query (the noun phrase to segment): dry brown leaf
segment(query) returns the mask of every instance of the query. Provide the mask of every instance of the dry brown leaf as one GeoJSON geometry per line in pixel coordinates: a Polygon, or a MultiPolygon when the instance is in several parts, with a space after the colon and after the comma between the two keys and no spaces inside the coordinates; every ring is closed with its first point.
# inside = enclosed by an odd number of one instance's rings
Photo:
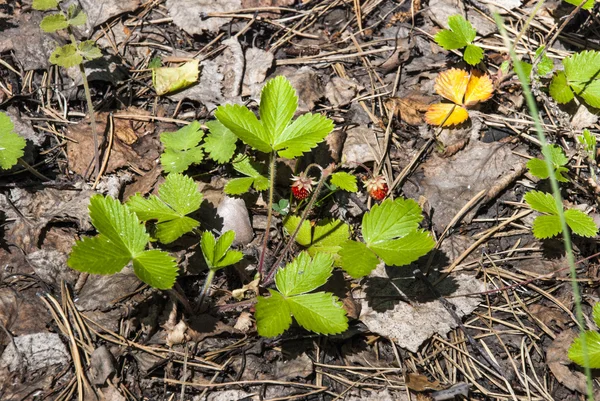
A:
{"type": "Polygon", "coordinates": [[[585,375],[569,368],[572,363],[567,356],[569,347],[577,335],[575,331],[569,329],[559,333],[546,352],[546,361],[552,373],[559,382],[571,390],[584,394],[586,393],[586,380],[585,375]]]}
{"type": "Polygon", "coordinates": [[[406,375],[406,381],[405,385],[411,390],[419,392],[430,390],[440,390],[444,388],[438,380],[430,380],[427,376],[420,374],[414,373],[410,373],[406,375]]]}
{"type": "Polygon", "coordinates": [[[433,96],[423,95],[417,92],[412,92],[407,95],[402,97],[392,97],[386,100],[385,104],[388,110],[392,110],[398,119],[410,125],[421,125],[424,121],[423,117],[430,103],[434,102],[437,99],[433,96]]]}

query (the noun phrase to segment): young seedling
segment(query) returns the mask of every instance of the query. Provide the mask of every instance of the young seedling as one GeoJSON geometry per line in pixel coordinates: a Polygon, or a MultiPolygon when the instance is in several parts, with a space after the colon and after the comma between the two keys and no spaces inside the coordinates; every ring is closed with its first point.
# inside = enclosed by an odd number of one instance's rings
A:
{"type": "Polygon", "coordinates": [[[211,232],[205,231],[202,235],[200,244],[204,258],[209,269],[209,272],[199,298],[199,306],[200,308],[217,271],[227,266],[232,265],[238,262],[243,258],[243,254],[238,251],[232,251],[230,248],[235,238],[235,231],[228,231],[222,234],[217,241],[211,232]]]}
{"type": "Polygon", "coordinates": [[[259,335],[266,337],[273,337],[281,334],[291,326],[293,316],[299,325],[307,330],[322,334],[338,334],[348,329],[348,322],[346,313],[337,297],[327,292],[310,293],[327,282],[332,273],[333,267],[333,259],[329,254],[317,253],[312,260],[307,252],[303,252],[284,268],[278,270],[275,279],[277,290],[270,289],[270,298],[259,296],[255,315],[259,335]]]}
{"type": "Polygon", "coordinates": [[[364,242],[349,240],[343,243],[339,251],[341,267],[352,277],[359,278],[369,274],[377,265],[380,259],[388,265],[401,266],[409,264],[428,253],[435,246],[435,242],[429,233],[418,228],[423,217],[421,207],[412,199],[398,198],[395,200],[387,199],[364,214],[362,221],[362,235],[364,242]]]}
{"type": "Polygon", "coordinates": [[[67,262],[69,267],[82,272],[105,275],[117,273],[132,262],[135,274],[144,282],[153,287],[160,289],[171,289],[179,272],[174,258],[167,253],[156,249],[146,250],[150,237],[145,228],[143,223],[139,221],[135,213],[117,200],[109,196],[94,195],[90,200],[89,212],[92,223],[99,234],[95,237],[87,237],[76,242],[67,262]]]}
{"type": "Polygon", "coordinates": [[[547,145],[542,151],[543,155],[550,160],[553,166],[553,171],[549,172],[547,169],[546,163],[543,159],[535,158],[528,160],[527,167],[532,175],[541,179],[546,179],[550,177],[550,174],[554,175],[558,182],[568,182],[568,178],[563,175],[569,171],[565,166],[566,166],[569,160],[564,153],[563,149],[559,146],[555,145],[547,145]]]}
{"type": "MultiPolygon", "coordinates": [[[[539,239],[545,239],[553,237],[561,233],[562,229],[559,216],[559,212],[554,198],[551,194],[538,191],[529,191],[524,197],[525,202],[534,210],[543,214],[535,218],[532,229],[534,236],[539,239]]],[[[567,224],[573,233],[585,237],[592,237],[597,234],[598,228],[592,218],[584,213],[576,209],[565,209],[564,213],[567,224]]]]}
{"type": "Polygon", "coordinates": [[[7,170],[10,169],[17,164],[19,160],[24,154],[24,149],[26,145],[26,140],[14,132],[14,125],[8,116],[4,113],[0,112],[0,168],[7,170]]]}
{"type": "MultiPolygon", "coordinates": [[[[568,357],[580,366],[584,366],[588,365],[591,369],[596,369],[600,368],[600,332],[593,330],[585,330],[574,341],[571,345],[568,351],[568,357]],[[583,341],[586,345],[585,350],[588,352],[584,352],[583,341]]],[[[593,318],[596,326],[600,327],[600,303],[596,303],[593,308],[593,318]]]]}
{"type": "Polygon", "coordinates": [[[215,117],[245,143],[256,150],[269,154],[269,192],[266,230],[258,270],[261,275],[263,274],[264,257],[269,237],[272,216],[274,197],[274,183],[276,171],[276,155],[291,159],[295,158],[317,146],[333,129],[333,122],[320,114],[305,114],[292,121],[298,106],[298,100],[295,90],[285,77],[279,76],[267,82],[262,90],[259,109],[260,120],[247,107],[238,105],[226,105],[218,107],[215,113],[215,117]]]}
{"type": "Polygon", "coordinates": [[[152,195],[145,199],[139,194],[132,196],[127,202],[128,208],[134,212],[141,221],[155,221],[155,235],[158,240],[166,244],[173,242],[185,234],[195,229],[200,223],[196,220],[187,216],[199,209],[203,199],[203,195],[198,190],[196,183],[192,178],[179,174],[169,174],[164,183],[158,188],[158,196],[152,195]]]}
{"type": "Polygon", "coordinates": [[[204,135],[201,125],[198,121],[194,121],[175,132],[165,132],[160,135],[160,141],[164,144],[164,149],[161,158],[161,163],[165,172],[172,173],[181,173],[188,169],[192,164],[200,164],[204,159],[204,150],[208,153],[210,158],[219,163],[227,163],[232,157],[235,151],[237,137],[229,130],[217,121],[211,121],[206,123],[209,133],[204,140],[204,144],[200,145],[204,135]]]}
{"type": "Polygon", "coordinates": [[[88,61],[102,57],[100,49],[96,47],[94,42],[90,40],[80,42],[75,37],[71,28],[84,25],[87,20],[87,15],[75,4],[70,5],[65,14],[59,7],[60,0],[34,0],[32,6],[34,9],[42,11],[57,10],[57,13],[48,15],[41,21],[40,26],[44,32],[51,33],[61,30],[66,30],[69,36],[71,43],[56,48],[51,55],[49,61],[54,64],[67,68],[78,66],[82,77],[94,143],[94,152],[95,168],[94,173],[97,177],[100,171],[100,163],[98,151],[98,143],[97,132],[94,108],[88,81],[83,64],[84,59],[88,61]]]}
{"type": "Polygon", "coordinates": [[[235,178],[227,183],[224,190],[227,195],[239,195],[248,192],[251,186],[258,191],[262,191],[269,188],[269,179],[263,175],[257,170],[262,167],[252,162],[249,157],[242,155],[238,155],[232,162],[233,168],[238,172],[246,176],[247,177],[235,178]]]}
{"type": "Polygon", "coordinates": [[[585,156],[591,163],[596,163],[596,152],[597,140],[596,136],[591,133],[588,129],[584,129],[581,135],[576,137],[577,141],[580,145],[585,156]]]}
{"type": "Polygon", "coordinates": [[[483,58],[483,49],[480,47],[472,43],[475,38],[477,33],[469,21],[467,21],[462,15],[453,15],[448,18],[448,22],[449,30],[445,29],[441,30],[435,35],[434,39],[437,44],[446,50],[452,50],[465,48],[463,56],[465,61],[471,65],[477,65],[483,58]]]}
{"type": "Polygon", "coordinates": [[[554,76],[549,87],[549,93],[555,101],[561,104],[565,104],[573,100],[576,95],[580,97],[589,105],[596,108],[600,108],[600,52],[596,51],[585,51],[571,55],[563,59],[562,63],[564,67],[564,71],[558,71],[554,76]]]}

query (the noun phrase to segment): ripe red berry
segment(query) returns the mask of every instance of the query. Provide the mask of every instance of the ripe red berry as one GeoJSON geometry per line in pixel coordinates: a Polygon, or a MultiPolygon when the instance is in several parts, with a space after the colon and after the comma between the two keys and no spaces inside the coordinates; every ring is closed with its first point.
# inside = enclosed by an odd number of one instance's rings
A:
{"type": "Polygon", "coordinates": [[[313,185],[317,184],[312,178],[307,176],[303,171],[297,176],[293,176],[292,179],[293,182],[291,186],[291,190],[293,195],[296,199],[301,200],[306,199],[312,191],[313,185]]]}
{"type": "Polygon", "coordinates": [[[372,198],[379,201],[383,200],[387,196],[389,188],[383,176],[376,176],[378,177],[373,177],[365,181],[364,182],[367,191],[372,198]]]}

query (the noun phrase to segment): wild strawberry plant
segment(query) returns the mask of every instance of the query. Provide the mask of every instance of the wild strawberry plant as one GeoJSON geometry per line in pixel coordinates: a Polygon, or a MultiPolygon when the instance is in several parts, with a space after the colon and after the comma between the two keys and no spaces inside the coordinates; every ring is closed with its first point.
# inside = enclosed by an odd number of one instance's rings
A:
{"type": "Polygon", "coordinates": [[[342,248],[343,244],[350,239],[351,227],[340,220],[334,219],[324,219],[312,224],[308,220],[303,220],[298,216],[288,216],[284,223],[284,229],[288,235],[292,235],[300,227],[295,237],[295,241],[305,249],[310,256],[314,256],[318,253],[324,253],[329,254],[333,257],[334,265],[340,266],[340,259],[339,252],[342,248]]]}
{"type": "Polygon", "coordinates": [[[299,325],[308,330],[322,334],[336,334],[345,331],[348,327],[348,321],[341,302],[332,293],[324,292],[310,293],[325,284],[332,273],[333,267],[333,259],[330,255],[323,253],[317,253],[312,259],[307,252],[303,252],[284,268],[278,270],[275,278],[276,290],[270,289],[270,298],[259,296],[255,316],[259,335],[267,337],[273,337],[281,334],[291,326],[293,316],[299,325]]]}
{"type": "Polygon", "coordinates": [[[263,169],[261,165],[250,160],[249,156],[239,155],[232,161],[232,167],[238,172],[246,177],[233,178],[227,183],[224,190],[227,195],[239,195],[248,192],[252,186],[256,191],[263,191],[269,189],[269,179],[258,171],[263,169]]]}
{"type": "Polygon", "coordinates": [[[0,168],[7,170],[16,165],[19,160],[24,154],[24,149],[26,145],[26,141],[21,136],[14,132],[14,125],[10,119],[9,116],[4,113],[0,112],[0,168]]]}
{"type": "Polygon", "coordinates": [[[446,50],[452,50],[465,48],[463,56],[465,61],[471,65],[477,65],[483,58],[483,49],[473,43],[477,33],[469,21],[459,14],[448,17],[448,21],[449,30],[445,29],[441,30],[435,35],[434,39],[437,44],[446,50]]]}
{"type": "Polygon", "coordinates": [[[562,62],[564,70],[556,72],[549,86],[549,93],[555,101],[561,104],[568,103],[574,99],[575,95],[579,96],[589,105],[596,108],[600,108],[600,52],[596,51],[583,51],[564,58],[562,62]]]}
{"type": "MultiPolygon", "coordinates": [[[[544,239],[553,237],[563,232],[555,199],[552,194],[546,193],[539,191],[529,191],[524,197],[525,202],[534,210],[543,214],[535,218],[532,229],[535,237],[539,239],[544,239]]],[[[592,218],[579,210],[575,209],[565,209],[564,214],[568,226],[573,233],[585,237],[592,237],[597,234],[598,228],[592,218]]]]}
{"type": "Polygon", "coordinates": [[[588,129],[584,129],[581,135],[577,135],[576,139],[581,148],[583,154],[592,164],[595,163],[596,159],[597,140],[596,136],[592,134],[588,129]]]}
{"type": "MultiPolygon", "coordinates": [[[[600,368],[600,332],[593,330],[585,330],[574,341],[571,345],[568,351],[568,358],[581,366],[586,366],[586,358],[590,368],[596,369],[600,368]],[[583,342],[585,342],[586,347],[584,352],[583,342]]],[[[600,303],[596,303],[593,308],[593,319],[597,327],[600,327],[600,303]]]]}
{"type": "Polygon", "coordinates": [[[542,149],[543,156],[550,160],[553,167],[553,171],[549,172],[544,159],[534,158],[528,161],[527,166],[531,174],[541,179],[545,179],[549,178],[550,174],[554,175],[557,181],[562,182],[568,182],[569,180],[564,174],[568,172],[568,168],[565,167],[569,160],[560,146],[554,145],[548,145],[542,149]]]}

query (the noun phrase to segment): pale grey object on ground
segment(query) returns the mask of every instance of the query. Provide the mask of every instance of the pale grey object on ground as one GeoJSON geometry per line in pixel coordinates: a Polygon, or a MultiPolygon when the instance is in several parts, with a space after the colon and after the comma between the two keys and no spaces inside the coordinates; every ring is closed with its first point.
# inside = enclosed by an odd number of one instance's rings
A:
{"type": "MultiPolygon", "coordinates": [[[[451,330],[457,327],[457,323],[439,300],[435,299],[423,285],[409,273],[412,269],[397,267],[384,268],[381,264],[366,281],[365,290],[354,297],[361,300],[361,314],[359,318],[372,332],[387,337],[403,348],[413,352],[417,352],[421,344],[436,334],[444,336],[451,330]],[[392,275],[394,286],[390,282],[388,274],[392,275]],[[402,300],[402,298],[411,300],[412,305],[402,300]]],[[[470,314],[475,310],[481,301],[481,297],[453,297],[462,294],[468,294],[481,292],[485,290],[484,284],[472,276],[460,274],[443,281],[436,288],[444,295],[454,295],[448,301],[454,305],[456,314],[460,317],[470,314]]]]}
{"type": "Polygon", "coordinates": [[[7,346],[0,358],[0,368],[5,367],[13,372],[19,369],[23,369],[32,372],[41,369],[47,368],[54,365],[68,363],[70,359],[69,353],[58,334],[54,333],[35,333],[14,337],[12,342],[7,346]]]}
{"type": "Polygon", "coordinates": [[[41,249],[28,254],[26,258],[38,277],[46,283],[59,287],[62,280],[72,285],[76,282],[79,273],[67,266],[67,256],[65,253],[55,250],[41,249]]]}
{"type": "Polygon", "coordinates": [[[223,220],[222,233],[232,229],[236,235],[234,243],[236,245],[246,245],[251,242],[254,236],[247,208],[243,199],[225,196],[217,207],[217,213],[223,220]]]}
{"type": "Polygon", "coordinates": [[[80,0],[76,1],[81,5],[82,10],[87,14],[88,18],[87,17],[88,23],[87,24],[88,28],[97,26],[120,14],[133,11],[141,5],[141,0],[80,0]]]}
{"type": "Polygon", "coordinates": [[[357,126],[346,131],[347,136],[342,151],[342,160],[343,166],[352,168],[357,166],[360,163],[368,163],[380,158],[380,152],[379,143],[382,143],[384,134],[363,126],[357,126]]]}
{"type": "Polygon", "coordinates": [[[241,0],[235,0],[167,0],[166,5],[169,14],[173,19],[173,23],[191,35],[197,34],[201,34],[205,31],[218,32],[221,26],[230,22],[233,19],[222,17],[206,17],[207,14],[214,13],[223,13],[237,10],[241,8],[241,0]]]}
{"type": "Polygon", "coordinates": [[[246,50],[245,57],[245,62],[246,64],[244,74],[242,90],[242,96],[246,96],[259,97],[260,91],[265,80],[268,70],[272,67],[274,56],[271,52],[268,52],[258,48],[252,47],[246,50]]]}

